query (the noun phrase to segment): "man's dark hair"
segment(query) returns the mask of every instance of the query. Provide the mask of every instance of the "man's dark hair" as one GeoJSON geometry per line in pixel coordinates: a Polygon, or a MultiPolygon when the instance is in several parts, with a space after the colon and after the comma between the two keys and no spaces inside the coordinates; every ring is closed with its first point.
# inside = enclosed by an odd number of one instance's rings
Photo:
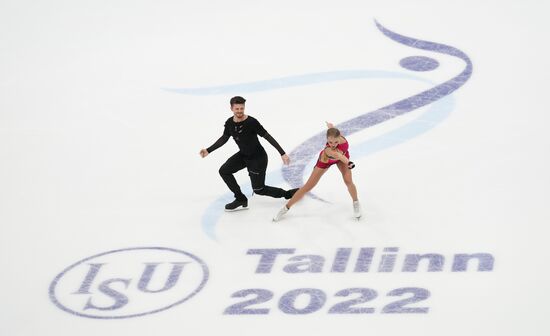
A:
{"type": "Polygon", "coordinates": [[[231,107],[235,104],[245,104],[246,101],[247,100],[240,96],[235,96],[230,99],[230,103],[231,107]]]}

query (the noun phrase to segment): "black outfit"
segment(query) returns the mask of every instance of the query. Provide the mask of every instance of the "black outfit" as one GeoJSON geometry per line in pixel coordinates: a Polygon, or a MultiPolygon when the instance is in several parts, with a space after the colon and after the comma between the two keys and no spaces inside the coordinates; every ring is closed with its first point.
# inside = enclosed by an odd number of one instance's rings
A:
{"type": "Polygon", "coordinates": [[[264,138],[277,149],[280,155],[285,155],[284,151],[276,141],[263,127],[255,118],[249,116],[241,122],[234,122],[232,117],[225,122],[223,135],[211,146],[206,150],[210,153],[223,145],[228,141],[229,137],[233,138],[239,148],[239,152],[230,157],[221,167],[219,171],[222,178],[230,190],[234,193],[236,200],[241,201],[247,201],[246,197],[242,192],[233,174],[246,167],[248,171],[254,192],[259,195],[265,195],[277,198],[286,197],[290,195],[283,189],[265,185],[265,177],[268,161],[268,156],[258,139],[258,135],[264,138]]]}

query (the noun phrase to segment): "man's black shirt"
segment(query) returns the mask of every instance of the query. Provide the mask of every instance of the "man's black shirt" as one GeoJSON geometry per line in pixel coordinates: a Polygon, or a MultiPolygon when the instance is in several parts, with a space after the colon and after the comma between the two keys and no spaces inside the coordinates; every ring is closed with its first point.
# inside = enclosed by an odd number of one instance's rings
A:
{"type": "Polygon", "coordinates": [[[242,154],[248,157],[251,157],[261,153],[265,153],[264,149],[261,145],[257,136],[263,137],[272,145],[277,149],[281,156],[285,154],[285,152],[275,140],[254,117],[248,116],[246,119],[240,122],[235,122],[232,117],[231,117],[225,121],[223,135],[211,146],[206,150],[210,153],[224,144],[228,141],[229,137],[232,137],[238,146],[242,154]]]}

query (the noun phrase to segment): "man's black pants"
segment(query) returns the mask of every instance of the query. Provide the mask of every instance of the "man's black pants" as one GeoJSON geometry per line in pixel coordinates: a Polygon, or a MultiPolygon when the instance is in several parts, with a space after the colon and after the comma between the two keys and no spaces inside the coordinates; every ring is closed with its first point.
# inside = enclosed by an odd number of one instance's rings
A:
{"type": "Polygon", "coordinates": [[[222,178],[229,188],[234,193],[236,200],[247,200],[246,196],[242,192],[233,174],[245,168],[248,170],[254,194],[270,196],[276,198],[280,198],[285,196],[285,190],[278,188],[265,185],[265,177],[268,161],[268,155],[264,152],[251,157],[245,156],[240,152],[238,152],[232,156],[220,167],[219,172],[222,178]]]}

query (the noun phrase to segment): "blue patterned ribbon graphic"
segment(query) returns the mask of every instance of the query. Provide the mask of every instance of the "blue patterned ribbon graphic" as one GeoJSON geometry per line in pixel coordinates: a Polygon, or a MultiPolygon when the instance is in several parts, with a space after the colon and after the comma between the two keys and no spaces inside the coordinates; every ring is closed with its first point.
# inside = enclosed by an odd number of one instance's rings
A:
{"type": "MultiPolygon", "coordinates": [[[[334,126],[340,129],[342,133],[348,136],[365,129],[419,108],[436,101],[450,94],[462,86],[470,77],[472,73],[472,63],[466,54],[459,50],[453,47],[441,44],[416,39],[397,34],[387,29],[376,21],[377,28],[388,37],[397,42],[411,47],[445,54],[457,57],[466,62],[466,67],[460,74],[445,82],[425,91],[381,108],[375,111],[369,112],[334,126]]],[[[312,157],[318,155],[318,149],[322,147],[326,141],[325,136],[325,132],[320,132],[299,145],[290,155],[293,163],[287,167],[283,167],[283,175],[285,180],[293,187],[298,187],[303,185],[303,174],[307,164],[310,162],[312,157]]],[[[428,58],[418,58],[422,60],[428,58]]],[[[416,69],[412,66],[411,70],[416,69]]]]}

